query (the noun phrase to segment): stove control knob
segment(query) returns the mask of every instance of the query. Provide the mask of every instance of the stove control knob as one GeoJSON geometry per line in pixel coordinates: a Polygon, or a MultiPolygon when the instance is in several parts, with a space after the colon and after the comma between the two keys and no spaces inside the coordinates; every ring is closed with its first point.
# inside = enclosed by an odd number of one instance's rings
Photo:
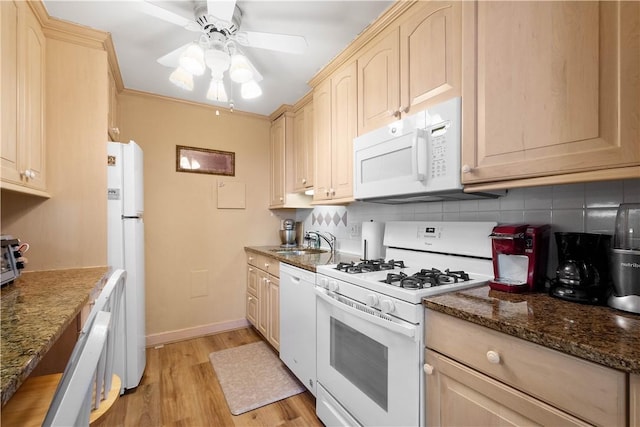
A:
{"type": "Polygon", "coordinates": [[[320,277],[319,283],[320,287],[325,288],[323,289],[328,289],[328,279],[326,277],[322,277],[321,279],[320,277]]]}
{"type": "Polygon", "coordinates": [[[382,300],[380,304],[381,306],[381,311],[386,314],[391,313],[395,311],[395,306],[392,300],[382,300]]]}
{"type": "Polygon", "coordinates": [[[334,292],[338,291],[339,287],[338,283],[334,280],[330,280],[332,281],[329,281],[328,289],[333,292],[334,292]]]}
{"type": "Polygon", "coordinates": [[[370,294],[366,296],[366,300],[365,301],[367,305],[371,306],[375,306],[379,303],[379,299],[377,295],[373,294],[370,294]]]}

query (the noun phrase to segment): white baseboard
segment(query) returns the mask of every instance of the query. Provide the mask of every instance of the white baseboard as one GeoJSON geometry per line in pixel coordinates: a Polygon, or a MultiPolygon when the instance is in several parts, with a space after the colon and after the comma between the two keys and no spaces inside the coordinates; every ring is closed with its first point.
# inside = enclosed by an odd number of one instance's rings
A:
{"type": "Polygon", "coordinates": [[[238,320],[198,326],[179,330],[171,331],[148,335],[146,337],[146,346],[149,347],[195,338],[212,334],[246,327],[250,325],[247,319],[240,319],[238,320]]]}

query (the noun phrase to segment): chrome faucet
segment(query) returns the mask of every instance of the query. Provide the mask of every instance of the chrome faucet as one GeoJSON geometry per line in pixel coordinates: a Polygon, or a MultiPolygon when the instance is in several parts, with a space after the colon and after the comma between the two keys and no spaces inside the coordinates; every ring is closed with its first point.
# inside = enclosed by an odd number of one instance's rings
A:
{"type": "Polygon", "coordinates": [[[305,233],[305,240],[309,240],[309,247],[311,244],[311,242],[314,242],[314,246],[319,249],[320,245],[320,239],[324,240],[329,246],[331,254],[335,254],[336,250],[336,237],[332,234],[326,231],[324,234],[317,231],[309,231],[305,233]],[[329,237],[325,236],[326,233],[329,237]]]}

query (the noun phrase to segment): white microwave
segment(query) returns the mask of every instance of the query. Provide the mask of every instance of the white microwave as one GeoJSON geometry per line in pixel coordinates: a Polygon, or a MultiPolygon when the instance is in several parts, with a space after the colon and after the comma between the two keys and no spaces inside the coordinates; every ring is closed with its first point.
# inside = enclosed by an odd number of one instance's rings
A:
{"type": "Polygon", "coordinates": [[[401,203],[442,200],[461,200],[482,197],[497,197],[497,194],[477,193],[464,193],[460,178],[461,122],[461,98],[457,97],[358,137],[354,139],[354,199],[387,203],[401,203]]]}

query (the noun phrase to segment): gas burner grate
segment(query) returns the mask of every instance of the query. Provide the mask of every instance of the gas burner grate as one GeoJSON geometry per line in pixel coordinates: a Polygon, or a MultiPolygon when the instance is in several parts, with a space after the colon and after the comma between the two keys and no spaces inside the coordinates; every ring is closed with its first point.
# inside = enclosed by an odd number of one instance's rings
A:
{"type": "Polygon", "coordinates": [[[392,260],[376,259],[378,260],[367,260],[357,263],[352,262],[348,263],[339,263],[334,269],[353,274],[362,273],[385,270],[392,270],[396,268],[405,268],[404,262],[392,260]]]}
{"type": "Polygon", "coordinates": [[[461,282],[470,280],[469,275],[463,271],[452,271],[447,268],[444,272],[438,269],[433,268],[431,269],[422,269],[418,272],[410,276],[402,272],[396,273],[388,273],[386,279],[381,280],[381,282],[409,289],[420,289],[461,282]]]}

